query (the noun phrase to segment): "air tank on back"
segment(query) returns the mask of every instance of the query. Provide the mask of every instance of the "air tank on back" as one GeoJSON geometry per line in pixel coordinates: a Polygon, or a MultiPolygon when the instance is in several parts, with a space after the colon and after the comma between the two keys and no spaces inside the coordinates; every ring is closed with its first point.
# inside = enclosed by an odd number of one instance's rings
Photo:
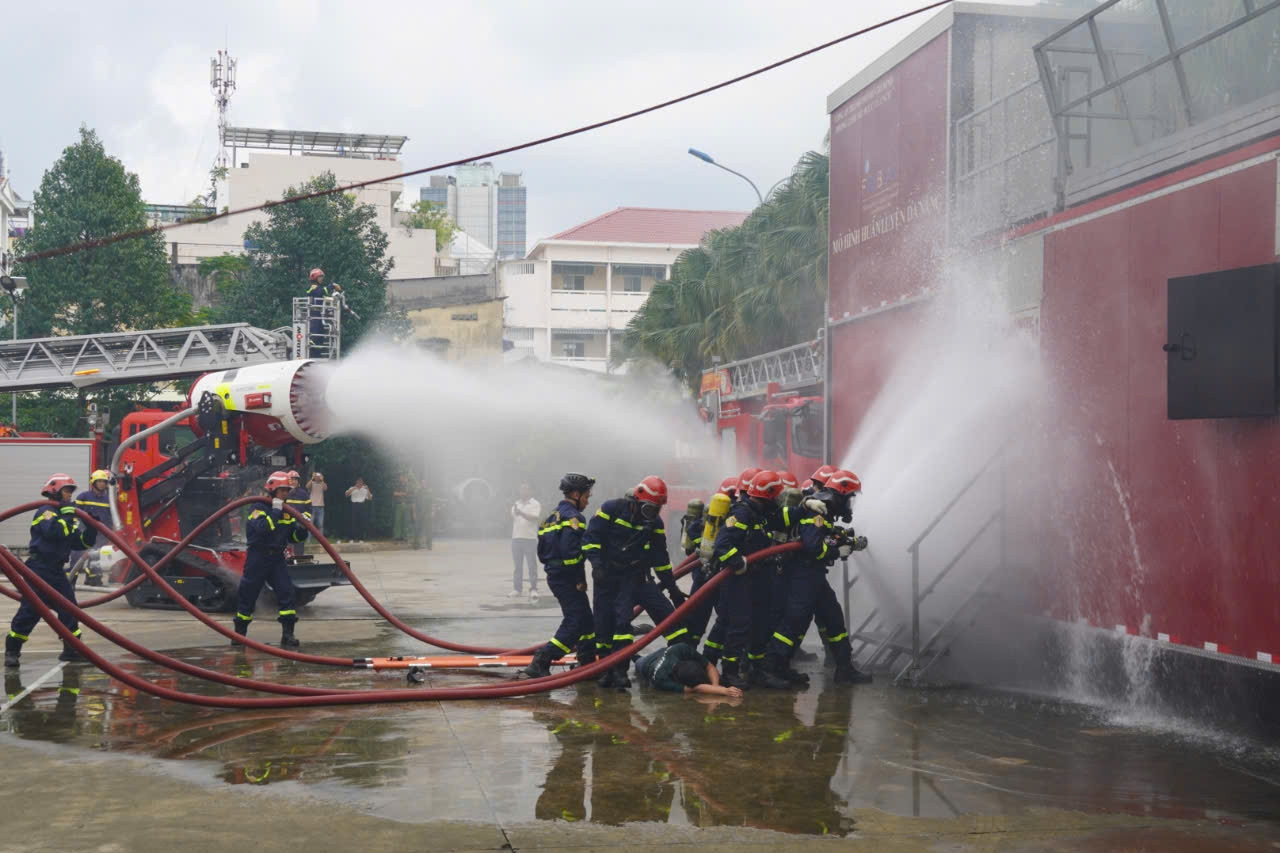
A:
{"type": "Polygon", "coordinates": [[[328,436],[329,411],[323,400],[326,378],[321,363],[311,360],[295,360],[235,368],[203,375],[192,385],[189,400],[197,403],[206,391],[219,397],[228,413],[242,417],[243,427],[257,445],[268,448],[278,447],[293,441],[314,445],[328,436]]]}

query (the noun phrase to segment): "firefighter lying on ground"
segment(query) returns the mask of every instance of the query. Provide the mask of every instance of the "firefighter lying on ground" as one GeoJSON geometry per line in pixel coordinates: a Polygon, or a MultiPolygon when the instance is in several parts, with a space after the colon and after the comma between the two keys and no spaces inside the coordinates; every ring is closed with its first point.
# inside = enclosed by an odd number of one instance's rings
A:
{"type": "Polygon", "coordinates": [[[690,644],[677,643],[666,648],[649,654],[637,661],[636,667],[641,681],[665,691],[689,694],[704,694],[740,698],[743,692],[736,687],[722,685],[716,668],[690,644]]]}
{"type": "MultiPolygon", "coordinates": [[[[582,546],[582,552],[590,564],[594,591],[593,605],[597,653],[599,657],[629,645],[634,639],[631,620],[635,605],[640,604],[656,625],[688,598],[676,585],[667,548],[666,533],[660,513],[667,500],[666,483],[654,475],[643,480],[624,497],[606,501],[591,519],[582,546]],[[651,570],[671,599],[664,598],[649,575],[651,570]]],[[[627,663],[623,662],[600,678],[600,687],[630,688],[627,663]]],[[[689,640],[689,631],[681,625],[666,635],[668,643],[689,640]]]]}
{"type": "Polygon", "coordinates": [[[537,557],[544,567],[547,585],[561,607],[562,620],[549,642],[535,653],[531,662],[519,675],[531,678],[545,677],[550,674],[550,664],[576,649],[579,664],[591,663],[596,659],[596,646],[592,612],[588,599],[582,541],[588,524],[582,512],[587,506],[595,480],[582,474],[568,473],[561,479],[559,487],[564,497],[554,512],[547,517],[537,531],[537,557]]]}
{"type": "MultiPolygon", "coordinates": [[[[268,477],[264,488],[272,498],[271,507],[256,506],[249,515],[246,527],[248,550],[243,574],[237,591],[237,611],[234,621],[235,632],[244,637],[247,633],[263,583],[270,585],[278,602],[278,619],[282,628],[280,646],[284,648],[298,648],[301,642],[293,635],[297,619],[295,590],[287,569],[286,550],[290,545],[304,543],[309,532],[283,509],[291,492],[290,475],[278,470],[268,477]]],[[[232,645],[243,645],[233,638],[232,645]]]]}
{"type": "MultiPolygon", "coordinates": [[[[56,473],[49,478],[41,491],[41,496],[59,503],[57,507],[44,506],[37,510],[32,520],[27,566],[71,603],[76,604],[74,589],[67,576],[65,568],[72,549],[88,550],[96,543],[97,530],[84,525],[76,516],[76,508],[72,501],[76,486],[73,477],[64,473],[56,473]]],[[[23,645],[40,619],[37,609],[24,598],[13,618],[6,638],[4,663],[6,667],[20,667],[20,657],[23,645]]],[[[75,616],[52,602],[48,597],[41,595],[41,599],[57,612],[58,620],[78,637],[81,632],[75,616]]],[[[67,662],[81,662],[85,660],[69,642],[64,641],[63,650],[58,659],[67,662]]]]}

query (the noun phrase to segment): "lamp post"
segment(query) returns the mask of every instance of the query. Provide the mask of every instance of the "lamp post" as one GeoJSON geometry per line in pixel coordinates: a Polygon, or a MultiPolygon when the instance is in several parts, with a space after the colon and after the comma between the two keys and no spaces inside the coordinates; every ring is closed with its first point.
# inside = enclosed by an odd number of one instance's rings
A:
{"type": "MultiPolygon", "coordinates": [[[[18,293],[25,288],[27,281],[25,277],[14,277],[7,274],[8,259],[7,252],[3,259],[4,263],[0,267],[0,287],[7,291],[12,301],[13,307],[13,325],[12,340],[16,342],[18,338],[18,293]]],[[[11,392],[11,424],[15,429],[17,426],[17,392],[11,392]]]]}
{"type": "Polygon", "coordinates": [[[715,161],[710,155],[695,148],[689,148],[687,153],[707,163],[715,166],[731,173],[743,179],[750,185],[757,195],[760,204],[763,204],[764,198],[761,194],[758,188],[750,178],[743,174],[725,166],[715,161]]]}

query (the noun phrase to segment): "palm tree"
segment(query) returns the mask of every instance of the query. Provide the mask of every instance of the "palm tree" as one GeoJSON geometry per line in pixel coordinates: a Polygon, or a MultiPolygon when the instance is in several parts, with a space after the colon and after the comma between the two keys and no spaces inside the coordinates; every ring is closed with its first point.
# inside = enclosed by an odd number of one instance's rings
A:
{"type": "Polygon", "coordinates": [[[670,281],[659,283],[629,325],[623,345],[615,350],[616,362],[648,355],[665,364],[697,394],[701,371],[716,357],[727,362],[809,339],[821,324],[827,288],[827,245],[829,157],[810,151],[799,160],[790,177],[738,227],[709,232],[700,247],[684,252],[673,265],[670,281]]]}

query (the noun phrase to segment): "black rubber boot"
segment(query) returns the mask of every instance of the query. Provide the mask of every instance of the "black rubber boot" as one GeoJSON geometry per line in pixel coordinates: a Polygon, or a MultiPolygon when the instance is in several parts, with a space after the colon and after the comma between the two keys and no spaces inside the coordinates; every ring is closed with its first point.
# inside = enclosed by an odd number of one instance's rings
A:
{"type": "Polygon", "coordinates": [[[783,673],[783,677],[794,687],[806,687],[810,684],[810,679],[808,675],[788,666],[783,673]]]}
{"type": "Polygon", "coordinates": [[[11,635],[6,637],[5,647],[4,664],[5,667],[19,667],[22,647],[24,641],[11,635]]]}
{"type": "Polygon", "coordinates": [[[530,664],[518,673],[517,678],[541,678],[551,675],[550,667],[553,657],[552,649],[549,645],[541,648],[535,652],[530,664]]]}
{"type": "Polygon", "coordinates": [[[703,655],[711,665],[718,665],[722,656],[722,650],[713,647],[707,646],[704,643],[703,655]]]}
{"type": "Polygon", "coordinates": [[[58,661],[73,663],[84,663],[89,662],[71,643],[64,641],[63,646],[63,650],[58,657],[58,661]]]}
{"type": "Polygon", "coordinates": [[[771,656],[755,666],[752,680],[754,684],[770,689],[791,689],[793,685],[785,674],[787,670],[787,663],[785,658],[775,656],[771,656]]]}
{"type": "Polygon", "coordinates": [[[628,672],[630,662],[626,662],[613,669],[613,681],[611,686],[618,689],[629,689],[632,685],[628,672]]]}
{"type": "Polygon", "coordinates": [[[585,643],[578,648],[576,656],[577,662],[576,666],[583,666],[592,663],[597,659],[596,652],[594,645],[585,643]]]}
{"type": "Polygon", "coordinates": [[[845,639],[831,647],[831,652],[835,659],[835,672],[832,680],[838,684],[860,684],[871,683],[873,679],[870,674],[861,672],[853,663],[851,655],[851,647],[849,641],[845,639]]]}
{"type": "MultiPolygon", "coordinates": [[[[234,629],[237,635],[242,637],[247,636],[250,622],[236,618],[234,621],[234,629]]],[[[230,642],[232,646],[240,647],[244,645],[242,641],[232,638],[230,642]]]]}
{"type": "Polygon", "coordinates": [[[722,672],[720,682],[722,686],[731,687],[735,687],[745,690],[750,688],[750,682],[740,673],[738,662],[725,660],[721,664],[722,672]]]}
{"type": "Polygon", "coordinates": [[[597,685],[601,688],[613,688],[615,685],[615,669],[608,669],[597,681],[597,685]]]}
{"type": "Polygon", "coordinates": [[[280,648],[299,648],[301,643],[294,635],[295,620],[281,621],[282,633],[280,643],[280,648]]]}

